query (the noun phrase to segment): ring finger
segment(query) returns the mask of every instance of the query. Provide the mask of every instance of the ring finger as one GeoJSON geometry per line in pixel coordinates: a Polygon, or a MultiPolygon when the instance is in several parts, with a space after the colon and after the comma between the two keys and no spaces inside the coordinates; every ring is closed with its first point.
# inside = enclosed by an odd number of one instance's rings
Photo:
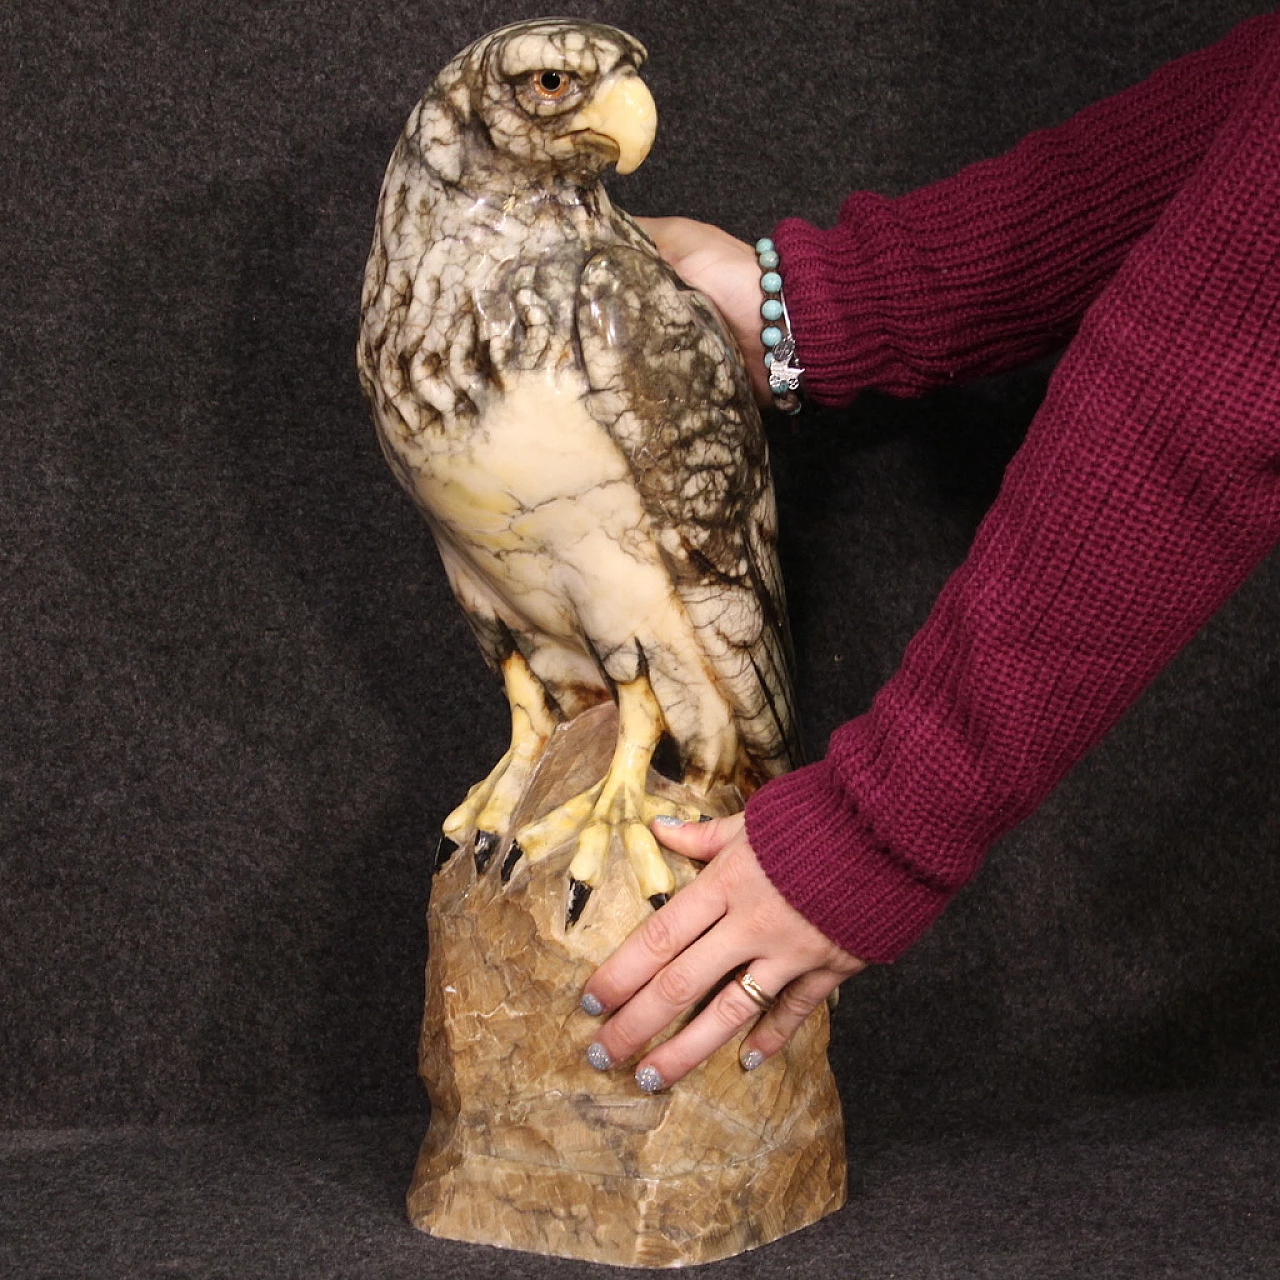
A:
{"type": "Polygon", "coordinates": [[[773,1007],[762,1017],[744,1040],[740,1052],[740,1060],[746,1070],[754,1070],[781,1048],[808,1017],[839,985],[846,975],[820,968],[802,975],[782,990],[773,1007]]]}
{"type": "MultiPolygon", "coordinates": [[[[674,1037],[657,1048],[640,1062],[636,1071],[636,1082],[647,1092],[654,1092],[672,1085],[738,1034],[744,1027],[761,1018],[763,1011],[735,976],[725,983],[702,1012],[674,1037]]],[[[787,968],[767,960],[753,961],[748,970],[753,985],[769,997],[781,992],[799,975],[794,968],[787,968]]]]}

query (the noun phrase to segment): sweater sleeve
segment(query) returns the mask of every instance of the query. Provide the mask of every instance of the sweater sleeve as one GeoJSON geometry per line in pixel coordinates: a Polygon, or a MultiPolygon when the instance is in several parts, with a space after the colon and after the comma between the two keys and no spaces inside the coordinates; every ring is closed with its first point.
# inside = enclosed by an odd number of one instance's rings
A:
{"type": "Polygon", "coordinates": [[[921,933],[976,870],[989,844],[1032,812],[1072,765],[1090,749],[1280,538],[1280,32],[1275,33],[1202,162],[1092,307],[1050,381],[1046,398],[969,552],[868,713],[835,731],[824,760],[769,783],[748,801],[746,828],[762,865],[786,898],[841,946],[868,961],[890,961],[921,933]]]}
{"type": "Polygon", "coordinates": [[[1228,116],[1255,62],[1280,26],[1280,13],[1244,22],[1216,45],[1171,63],[1143,82],[1078,114],[1056,128],[1031,134],[1006,155],[974,164],[952,177],[894,199],[856,191],[845,200],[836,227],[823,231],[797,219],[786,220],[774,232],[786,284],[788,308],[809,393],[818,403],[842,404],[867,387],[905,396],[1010,368],[1062,346],[1136,240],[1150,229],[1175,192],[1185,183],[1228,116]]]}

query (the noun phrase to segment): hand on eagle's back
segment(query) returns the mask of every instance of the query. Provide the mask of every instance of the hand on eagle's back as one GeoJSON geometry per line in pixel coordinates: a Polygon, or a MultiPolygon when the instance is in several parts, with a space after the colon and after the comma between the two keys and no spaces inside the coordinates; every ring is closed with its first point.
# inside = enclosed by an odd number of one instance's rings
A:
{"type": "Polygon", "coordinates": [[[773,402],[763,361],[760,271],[753,248],[715,225],[681,217],[637,217],[635,221],[652,240],[662,257],[692,287],[706,295],[721,313],[742,353],[758,405],[766,408],[773,402]]]}

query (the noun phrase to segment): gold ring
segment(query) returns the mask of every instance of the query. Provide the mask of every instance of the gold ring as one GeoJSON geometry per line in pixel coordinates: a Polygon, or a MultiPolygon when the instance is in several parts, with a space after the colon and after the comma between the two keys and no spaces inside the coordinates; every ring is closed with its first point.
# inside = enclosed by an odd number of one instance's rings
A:
{"type": "Polygon", "coordinates": [[[736,976],[735,981],[745,993],[762,1011],[767,1012],[776,1004],[776,998],[770,995],[761,988],[748,971],[744,970],[736,976]]]}

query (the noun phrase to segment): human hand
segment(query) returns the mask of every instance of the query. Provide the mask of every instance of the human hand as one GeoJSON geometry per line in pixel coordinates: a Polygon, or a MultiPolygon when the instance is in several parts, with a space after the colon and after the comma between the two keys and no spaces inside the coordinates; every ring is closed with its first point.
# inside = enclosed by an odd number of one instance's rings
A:
{"type": "Polygon", "coordinates": [[[661,256],[687,283],[710,298],[726,321],[742,353],[758,404],[767,407],[773,403],[763,359],[760,270],[754,248],[715,226],[682,217],[636,218],[636,222],[654,242],[661,256]]]}
{"type": "Polygon", "coordinates": [[[654,832],[668,849],[711,864],[624,942],[587,982],[582,1005],[588,1013],[612,1012],[587,1054],[592,1065],[604,1070],[631,1057],[670,1023],[710,992],[724,977],[746,965],[756,985],[777,1001],[765,1014],[737,981],[727,982],[687,1027],[645,1056],[636,1069],[637,1084],[648,1093],[671,1086],[754,1020],[759,1020],[741,1046],[740,1061],[752,1071],[780,1049],[803,1021],[845,978],[867,966],[838,947],[790,905],[772,885],[747,841],[743,814],[707,823],[654,823],[654,832]]]}

